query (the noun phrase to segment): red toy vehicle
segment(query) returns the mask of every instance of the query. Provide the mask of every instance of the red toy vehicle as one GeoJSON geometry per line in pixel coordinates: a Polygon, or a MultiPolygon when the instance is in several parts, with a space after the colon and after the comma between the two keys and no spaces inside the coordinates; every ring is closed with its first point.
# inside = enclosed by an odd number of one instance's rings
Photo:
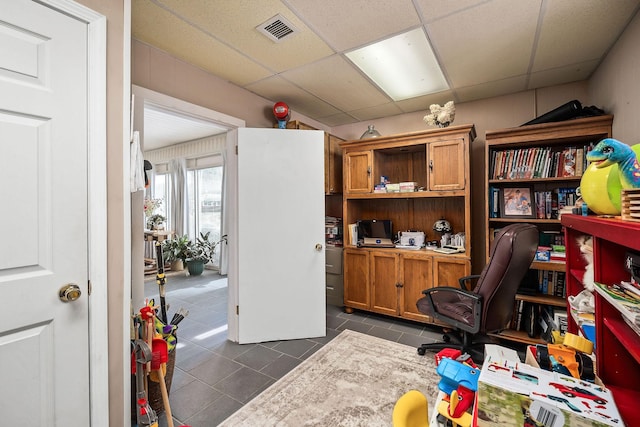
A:
{"type": "Polygon", "coordinates": [[[607,400],[603,399],[603,398],[596,395],[590,391],[579,387],[571,387],[561,384],[553,382],[550,382],[549,385],[555,387],[559,392],[568,397],[577,397],[591,400],[599,404],[606,404],[607,400]]]}

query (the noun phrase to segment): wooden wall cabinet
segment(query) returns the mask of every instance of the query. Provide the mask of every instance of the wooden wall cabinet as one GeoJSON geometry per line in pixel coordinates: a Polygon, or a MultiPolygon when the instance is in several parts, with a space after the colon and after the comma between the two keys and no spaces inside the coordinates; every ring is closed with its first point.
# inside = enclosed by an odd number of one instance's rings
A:
{"type": "MultiPolygon", "coordinates": [[[[432,230],[433,224],[444,217],[452,224],[454,234],[460,232],[471,235],[470,218],[469,147],[476,135],[473,124],[363,140],[346,141],[341,144],[344,158],[343,218],[345,225],[368,219],[391,219],[394,233],[409,230],[424,231],[428,240],[439,240],[441,236],[432,230]],[[392,183],[415,182],[421,191],[398,193],[374,193],[374,185],[380,182],[382,175],[392,183]]],[[[417,300],[423,296],[422,291],[435,286],[458,286],[458,278],[470,274],[471,243],[468,239],[464,253],[445,255],[428,250],[412,250],[393,248],[358,248],[345,239],[344,261],[345,271],[345,294],[344,303],[347,313],[357,309],[433,324],[433,319],[419,312],[416,307],[417,300]]]]}
{"type": "MultiPolygon", "coordinates": [[[[532,125],[486,132],[485,165],[486,176],[485,183],[485,196],[486,237],[485,254],[488,261],[492,241],[496,231],[509,224],[520,222],[532,223],[540,229],[541,243],[553,237],[564,240],[560,220],[557,215],[558,206],[553,210],[553,204],[560,192],[566,195],[579,186],[588,146],[597,144],[600,140],[611,136],[613,116],[605,115],[558,122],[532,125]],[[504,198],[505,190],[523,187],[531,190],[531,201],[532,215],[519,217],[506,214],[504,210],[504,198]],[[574,149],[576,154],[574,174],[565,173],[563,158],[568,149],[574,149]],[[536,193],[550,195],[551,199],[544,203],[544,218],[539,218],[538,212],[541,205],[535,198],[536,193]],[[582,156],[577,159],[579,148],[582,156]],[[546,170],[541,169],[547,163],[546,170]]],[[[518,294],[515,300],[561,308],[566,306],[564,297],[540,293],[533,295],[518,294]]],[[[497,336],[504,339],[531,344],[545,342],[538,337],[529,337],[525,331],[508,328],[497,336]]],[[[541,262],[533,261],[531,268],[539,271],[564,274],[566,262],[562,261],[541,262]]]]}
{"type": "MultiPolygon", "coordinates": [[[[342,151],[339,144],[345,140],[325,132],[324,162],[325,168],[325,195],[341,194],[342,190],[342,170],[343,166],[342,151]]],[[[299,121],[296,120],[287,122],[287,129],[312,130],[317,130],[317,129],[299,121]]]]}
{"type": "MultiPolygon", "coordinates": [[[[595,297],[595,338],[596,372],[603,382],[612,392],[621,415],[627,426],[635,425],[637,418],[637,403],[640,399],[640,336],[625,322],[621,313],[598,293],[594,293],[595,297]]],[[[600,218],[593,216],[563,215],[561,220],[564,227],[567,245],[567,277],[568,295],[576,295],[583,290],[582,279],[584,275],[585,261],[582,257],[576,238],[587,235],[593,237],[594,277],[596,282],[611,285],[624,280],[629,282],[630,274],[625,268],[626,252],[640,253],[640,224],[616,219],[600,218]]],[[[570,332],[579,334],[579,328],[575,318],[571,314],[568,318],[570,332]]],[[[569,302],[566,309],[571,312],[569,302]]]]}

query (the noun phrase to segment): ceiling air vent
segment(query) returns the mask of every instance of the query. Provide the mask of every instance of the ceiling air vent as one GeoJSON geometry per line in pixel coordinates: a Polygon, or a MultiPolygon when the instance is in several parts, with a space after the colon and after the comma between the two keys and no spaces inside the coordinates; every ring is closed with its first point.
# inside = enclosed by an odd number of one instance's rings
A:
{"type": "Polygon", "coordinates": [[[255,28],[276,43],[300,31],[292,25],[286,18],[278,14],[255,28]]]}

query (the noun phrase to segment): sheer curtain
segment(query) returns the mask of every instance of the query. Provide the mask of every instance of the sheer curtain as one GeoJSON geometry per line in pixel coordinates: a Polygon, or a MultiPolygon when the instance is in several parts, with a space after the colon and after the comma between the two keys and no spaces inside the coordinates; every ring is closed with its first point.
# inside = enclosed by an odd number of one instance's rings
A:
{"type": "MultiPolygon", "coordinates": [[[[222,199],[221,236],[228,235],[228,215],[226,183],[228,174],[227,173],[227,154],[225,150],[222,151],[223,163],[222,188],[221,201],[222,199]]],[[[226,242],[219,245],[219,251],[220,255],[219,264],[220,275],[227,275],[228,269],[228,254],[226,242]]]]}
{"type": "Polygon", "coordinates": [[[186,175],[187,173],[186,158],[178,158],[176,159],[171,159],[169,163],[169,172],[171,176],[171,216],[173,223],[175,235],[180,236],[184,235],[188,229],[188,201],[187,182],[186,175]]]}

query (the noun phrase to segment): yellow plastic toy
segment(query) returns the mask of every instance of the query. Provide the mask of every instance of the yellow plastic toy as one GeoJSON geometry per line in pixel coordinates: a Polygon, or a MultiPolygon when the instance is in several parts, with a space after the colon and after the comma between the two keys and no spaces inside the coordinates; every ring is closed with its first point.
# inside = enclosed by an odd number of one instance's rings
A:
{"type": "MultiPolygon", "coordinates": [[[[599,215],[620,215],[621,211],[621,195],[622,185],[620,181],[619,170],[618,164],[613,164],[599,169],[594,163],[590,163],[584,172],[580,184],[580,191],[583,199],[587,204],[590,210],[599,215]]],[[[630,147],[640,159],[640,143],[630,147]]]]}
{"type": "Polygon", "coordinates": [[[417,390],[410,390],[400,397],[394,406],[392,419],[393,421],[393,427],[429,427],[428,406],[428,402],[423,393],[417,390]]]}

